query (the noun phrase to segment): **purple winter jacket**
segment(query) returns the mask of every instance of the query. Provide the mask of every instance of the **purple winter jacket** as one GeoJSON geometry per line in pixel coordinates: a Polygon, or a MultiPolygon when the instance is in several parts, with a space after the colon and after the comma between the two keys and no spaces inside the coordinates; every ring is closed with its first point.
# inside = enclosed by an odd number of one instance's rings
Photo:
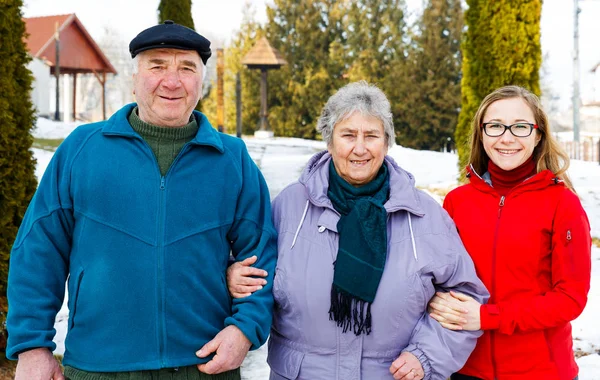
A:
{"type": "Polygon", "coordinates": [[[357,336],[350,331],[345,333],[329,320],[330,292],[333,279],[333,266],[338,250],[337,224],[339,217],[327,196],[330,154],[321,152],[311,158],[299,181],[288,186],[273,200],[273,218],[278,234],[278,258],[273,290],[275,301],[274,316],[268,348],[268,360],[271,370],[270,380],[292,379],[313,380],[373,380],[393,379],[388,367],[404,351],[411,352],[419,359],[425,372],[425,380],[444,379],[462,367],[473,349],[481,332],[453,331],[445,329],[426,313],[427,304],[437,290],[448,291],[452,289],[471,296],[484,304],[490,295],[477,276],[472,261],[462,245],[454,224],[443,208],[429,196],[415,188],[413,177],[397,165],[391,157],[384,158],[390,172],[390,199],[384,204],[388,214],[387,232],[388,253],[384,271],[372,307],[372,330],[370,334],[357,336]]]}

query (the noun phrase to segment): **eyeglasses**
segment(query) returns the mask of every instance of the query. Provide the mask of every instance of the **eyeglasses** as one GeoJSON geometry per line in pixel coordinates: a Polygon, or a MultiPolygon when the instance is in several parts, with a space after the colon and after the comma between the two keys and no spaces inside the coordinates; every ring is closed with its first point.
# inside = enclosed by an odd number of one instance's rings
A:
{"type": "Polygon", "coordinates": [[[510,125],[505,125],[500,123],[494,122],[487,123],[482,123],[481,126],[486,134],[490,137],[497,137],[502,136],[508,129],[516,137],[526,137],[530,136],[533,130],[538,128],[538,124],[526,123],[517,123],[510,125]]]}

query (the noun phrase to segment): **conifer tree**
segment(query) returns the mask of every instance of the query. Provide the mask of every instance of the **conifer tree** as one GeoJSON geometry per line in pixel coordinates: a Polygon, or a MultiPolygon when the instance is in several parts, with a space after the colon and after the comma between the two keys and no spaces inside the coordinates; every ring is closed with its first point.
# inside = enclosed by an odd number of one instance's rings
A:
{"type": "Polygon", "coordinates": [[[276,135],[309,138],[316,138],[315,124],[326,101],[341,85],[347,82],[343,77],[346,69],[344,51],[344,26],[342,22],[346,11],[346,2],[334,0],[308,0],[299,2],[294,0],[274,0],[274,5],[267,7],[268,22],[266,28],[266,35],[271,44],[280,51],[289,64],[269,73],[269,123],[276,135]]]}
{"type": "Polygon", "coordinates": [[[7,308],[6,297],[6,284],[10,251],[28,204],[37,186],[35,175],[35,161],[31,152],[32,138],[30,132],[35,122],[35,116],[30,94],[32,87],[32,76],[26,65],[31,59],[27,52],[23,42],[25,27],[22,17],[21,8],[23,4],[22,0],[3,0],[0,15],[0,81],[0,326],[4,326],[5,313],[7,308]]]}
{"type": "Polygon", "coordinates": [[[409,58],[404,67],[405,71],[400,68],[395,71],[404,75],[394,77],[392,92],[396,100],[393,104],[397,141],[400,145],[417,149],[438,150],[452,146],[460,104],[460,95],[461,61],[460,46],[463,24],[463,13],[460,0],[429,0],[419,23],[419,28],[414,37],[410,50],[409,58]]]}
{"type": "MultiPolygon", "coordinates": [[[[263,30],[255,19],[255,11],[250,3],[246,3],[243,12],[244,16],[239,30],[233,38],[230,44],[224,51],[224,100],[225,118],[224,123],[228,133],[234,133],[236,126],[236,75],[239,71],[241,78],[242,108],[242,133],[250,135],[257,129],[260,110],[260,72],[256,70],[249,70],[241,63],[242,59],[264,34],[263,30]]],[[[203,111],[211,122],[216,121],[216,84],[212,83],[210,94],[203,99],[203,111]]]]}
{"type": "Polygon", "coordinates": [[[176,23],[195,30],[193,18],[191,14],[192,0],[161,0],[158,7],[159,17],[159,23],[161,24],[167,20],[171,20],[176,23]]]}
{"type": "Polygon", "coordinates": [[[350,81],[364,80],[379,85],[386,94],[389,89],[388,78],[391,68],[400,61],[404,61],[404,55],[405,45],[404,41],[406,26],[404,19],[404,0],[355,0],[349,6],[348,15],[345,20],[347,35],[347,43],[349,63],[348,77],[350,81]]]}
{"type": "Polygon", "coordinates": [[[459,155],[459,170],[464,169],[468,159],[469,151],[470,123],[480,103],[484,97],[495,89],[505,85],[521,85],[539,96],[540,92],[539,74],[542,57],[540,39],[540,24],[542,0],[500,0],[496,1],[480,0],[467,0],[468,8],[465,14],[467,29],[462,47],[463,59],[462,69],[463,75],[461,87],[462,101],[458,124],[455,135],[456,144],[459,155]]]}

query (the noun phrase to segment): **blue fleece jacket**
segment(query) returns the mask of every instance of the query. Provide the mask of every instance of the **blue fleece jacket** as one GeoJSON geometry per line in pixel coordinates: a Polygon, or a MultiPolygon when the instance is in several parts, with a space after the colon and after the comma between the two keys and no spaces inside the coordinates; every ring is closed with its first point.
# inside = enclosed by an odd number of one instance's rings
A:
{"type": "Polygon", "coordinates": [[[88,371],[133,371],[183,366],[209,361],[195,357],[195,352],[227,325],[238,326],[256,349],[265,342],[271,324],[273,303],[271,289],[276,257],[276,234],[271,221],[270,198],[265,181],[241,140],[216,132],[201,113],[193,112],[200,126],[196,137],[184,146],[165,176],[161,174],[151,149],[126,120],[135,103],[121,109],[107,121],[80,126],[60,145],[46,171],[25,216],[12,250],[8,284],[9,310],[7,324],[9,334],[7,356],[14,360],[20,352],[39,347],[53,349],[54,321],[63,299],[67,276],[70,308],[64,364],[88,371]],[[269,271],[268,285],[250,297],[231,300],[227,289],[225,276],[230,250],[238,261],[258,255],[257,266],[269,271]]]}

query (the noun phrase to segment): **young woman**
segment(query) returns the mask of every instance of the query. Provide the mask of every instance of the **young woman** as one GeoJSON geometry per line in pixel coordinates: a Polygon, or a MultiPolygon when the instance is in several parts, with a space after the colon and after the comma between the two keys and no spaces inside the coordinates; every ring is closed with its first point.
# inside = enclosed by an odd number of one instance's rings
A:
{"type": "Polygon", "coordinates": [[[549,130],[548,119],[535,95],[518,86],[507,86],[495,90],[483,100],[474,118],[469,166],[465,169],[470,182],[450,192],[443,205],[454,221],[465,247],[474,261],[478,275],[490,291],[491,299],[484,305],[470,297],[454,292],[437,294],[430,303],[430,315],[448,329],[484,332],[464,367],[452,379],[519,380],[523,379],[568,380],[576,379],[579,371],[572,350],[571,322],[584,310],[590,285],[591,243],[589,221],[566,173],[570,160],[553,139],[549,130]]]}

